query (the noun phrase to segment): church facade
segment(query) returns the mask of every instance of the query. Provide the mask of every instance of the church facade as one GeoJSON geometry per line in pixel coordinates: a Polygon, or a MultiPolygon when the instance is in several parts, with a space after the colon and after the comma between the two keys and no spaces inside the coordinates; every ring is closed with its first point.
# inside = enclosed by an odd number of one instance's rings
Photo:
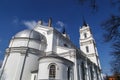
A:
{"type": "Polygon", "coordinates": [[[51,19],[49,19],[48,26],[44,26],[42,23],[42,21],[39,21],[37,25],[31,30],[24,30],[20,32],[19,32],[14,36],[12,38],[10,42],[9,46],[6,50],[5,56],[3,64],[1,68],[0,80],[103,80],[102,77],[101,68],[98,54],[95,41],[93,37],[92,33],[89,26],[85,24],[80,28],[80,37],[79,41],[80,45],[80,49],[79,49],[71,42],[69,37],[68,36],[65,32],[63,34],[58,31],[52,27],[51,23],[51,19]]]}

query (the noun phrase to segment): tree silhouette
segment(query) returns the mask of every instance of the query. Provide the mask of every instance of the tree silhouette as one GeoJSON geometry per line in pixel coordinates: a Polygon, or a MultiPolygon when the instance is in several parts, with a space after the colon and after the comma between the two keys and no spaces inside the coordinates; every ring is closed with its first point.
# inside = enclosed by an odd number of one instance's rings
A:
{"type": "Polygon", "coordinates": [[[90,8],[96,12],[98,10],[98,6],[96,1],[98,0],[78,0],[81,5],[86,4],[86,2],[88,2],[90,7],[90,8]]]}
{"type": "MultiPolygon", "coordinates": [[[[114,74],[117,74],[115,73],[120,74],[120,14],[116,15],[111,15],[110,18],[109,18],[105,21],[103,22],[102,26],[103,28],[106,32],[104,35],[105,42],[112,42],[112,46],[113,50],[111,53],[111,54],[113,58],[113,60],[111,62],[111,69],[114,74]]],[[[119,13],[120,11],[120,7],[119,3],[120,5],[120,0],[111,0],[112,5],[115,5],[112,7],[116,7],[118,10],[119,13]]]]}

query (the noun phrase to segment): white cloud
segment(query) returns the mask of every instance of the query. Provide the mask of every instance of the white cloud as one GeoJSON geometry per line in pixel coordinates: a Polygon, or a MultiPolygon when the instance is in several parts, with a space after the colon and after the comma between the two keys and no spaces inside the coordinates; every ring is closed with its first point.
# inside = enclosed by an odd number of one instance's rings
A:
{"type": "MultiPolygon", "coordinates": [[[[16,25],[21,25],[21,24],[28,28],[29,29],[33,29],[37,24],[38,23],[34,20],[19,20],[19,18],[18,17],[14,17],[13,23],[16,25]]],[[[66,25],[61,21],[57,21],[56,24],[57,25],[56,29],[59,31],[61,31],[61,29],[66,25]]],[[[48,24],[48,22],[42,21],[44,26],[47,26],[48,24]]],[[[1,41],[1,40],[0,39],[0,41],[1,41]]]]}
{"type": "Polygon", "coordinates": [[[29,21],[31,20],[21,20],[16,16],[14,16],[13,21],[12,20],[13,24],[20,26],[21,24],[26,26],[27,28],[32,29],[36,26],[37,22],[34,20],[29,21]]]}
{"type": "Polygon", "coordinates": [[[57,21],[57,23],[56,24],[62,27],[66,25],[61,21],[57,21]]]}
{"type": "Polygon", "coordinates": [[[64,27],[65,27],[65,24],[61,21],[57,21],[56,24],[58,26],[54,27],[59,31],[62,32],[64,27]]]}
{"type": "Polygon", "coordinates": [[[30,21],[22,21],[23,25],[25,25],[27,28],[32,29],[37,25],[37,22],[34,20],[30,21]]]}
{"type": "Polygon", "coordinates": [[[20,23],[20,21],[18,17],[16,16],[14,16],[13,19],[12,23],[15,25],[19,25],[20,23]]]}
{"type": "Polygon", "coordinates": [[[13,23],[17,24],[19,21],[17,18],[13,20],[13,23]]]}
{"type": "MultiPolygon", "coordinates": [[[[13,24],[18,26],[23,25],[28,28],[31,29],[32,29],[37,25],[37,21],[33,20],[21,20],[16,16],[14,16],[13,19],[12,24],[13,22],[13,24]]],[[[42,20],[43,24],[43,25],[47,26],[49,24],[47,22],[43,21],[42,20]]],[[[59,23],[58,22],[58,24],[59,24],[59,23]]]]}
{"type": "MultiPolygon", "coordinates": [[[[37,22],[35,20],[27,21],[23,20],[25,21],[22,21],[22,24],[26,26],[27,28],[32,29],[37,25],[37,22]]],[[[49,24],[47,22],[43,21],[43,25],[47,26],[49,24]]]]}

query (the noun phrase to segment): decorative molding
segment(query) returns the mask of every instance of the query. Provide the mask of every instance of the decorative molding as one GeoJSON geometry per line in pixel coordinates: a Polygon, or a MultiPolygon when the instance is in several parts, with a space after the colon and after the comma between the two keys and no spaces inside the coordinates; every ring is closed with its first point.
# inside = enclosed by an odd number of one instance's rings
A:
{"type": "Polygon", "coordinates": [[[82,46],[88,44],[92,44],[93,42],[93,40],[88,40],[90,41],[80,42],[81,47],[82,46]]]}
{"type": "Polygon", "coordinates": [[[93,53],[89,54],[86,56],[90,57],[94,57],[96,55],[93,53]]]}
{"type": "Polygon", "coordinates": [[[46,55],[53,54],[55,54],[62,57],[70,56],[70,58],[74,57],[75,59],[75,53],[72,51],[65,52],[61,53],[57,53],[52,51],[48,52],[46,52],[46,55]]]}
{"type": "Polygon", "coordinates": [[[79,40],[86,40],[93,37],[92,36],[92,35],[86,38],[82,39],[79,40]]]}
{"type": "Polygon", "coordinates": [[[7,55],[9,52],[9,54],[17,52],[15,53],[21,53],[21,55],[28,53],[35,54],[36,55],[40,55],[40,54],[44,55],[46,54],[42,51],[36,49],[25,47],[10,47],[12,48],[7,48],[6,51],[7,55]]]}
{"type": "Polygon", "coordinates": [[[64,57],[69,56],[71,58],[75,58],[76,57],[75,54],[76,53],[67,52],[59,54],[59,56],[64,57]]]}
{"type": "Polygon", "coordinates": [[[53,29],[48,31],[47,32],[48,36],[49,35],[53,33],[53,29]]]}
{"type": "Polygon", "coordinates": [[[32,38],[22,37],[15,37],[11,39],[11,41],[14,40],[27,40],[25,41],[34,40],[40,42],[42,40],[32,38]]]}
{"type": "Polygon", "coordinates": [[[90,29],[88,28],[84,28],[86,29],[80,29],[80,33],[87,32],[85,31],[90,31],[90,29]]]}
{"type": "Polygon", "coordinates": [[[57,53],[53,51],[44,52],[46,53],[46,55],[52,54],[56,54],[57,56],[57,53]]]}

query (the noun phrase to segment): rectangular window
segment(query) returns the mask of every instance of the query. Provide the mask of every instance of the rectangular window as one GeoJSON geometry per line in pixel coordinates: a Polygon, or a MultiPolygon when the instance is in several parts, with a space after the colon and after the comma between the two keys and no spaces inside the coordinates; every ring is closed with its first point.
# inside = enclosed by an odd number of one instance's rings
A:
{"type": "Polygon", "coordinates": [[[89,48],[90,47],[86,46],[86,52],[89,52],[89,48]]]}
{"type": "Polygon", "coordinates": [[[85,32],[84,34],[84,38],[87,38],[87,34],[85,32]]]}

